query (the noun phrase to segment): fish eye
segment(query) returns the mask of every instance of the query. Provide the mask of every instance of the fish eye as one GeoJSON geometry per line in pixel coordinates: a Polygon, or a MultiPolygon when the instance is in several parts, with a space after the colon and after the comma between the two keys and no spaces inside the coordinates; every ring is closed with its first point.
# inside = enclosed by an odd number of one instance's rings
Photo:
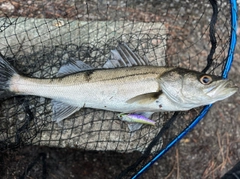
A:
{"type": "Polygon", "coordinates": [[[200,78],[200,82],[205,85],[207,85],[211,83],[212,81],[212,77],[208,76],[209,75],[205,75],[200,78]]]}

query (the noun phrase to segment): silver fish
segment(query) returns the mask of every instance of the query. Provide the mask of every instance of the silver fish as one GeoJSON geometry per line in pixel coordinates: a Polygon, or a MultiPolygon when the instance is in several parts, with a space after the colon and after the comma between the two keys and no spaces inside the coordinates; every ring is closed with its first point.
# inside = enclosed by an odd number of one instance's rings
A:
{"type": "Polygon", "coordinates": [[[231,80],[222,79],[216,76],[177,67],[169,67],[149,66],[148,62],[132,52],[130,48],[124,44],[120,44],[117,49],[111,51],[112,56],[106,63],[102,69],[94,69],[90,66],[80,61],[62,66],[59,71],[57,77],[52,79],[40,79],[23,76],[17,73],[15,69],[6,61],[0,57],[0,98],[5,98],[17,95],[29,95],[40,96],[52,99],[53,111],[53,121],[59,122],[72,114],[81,108],[93,108],[119,112],[124,113],[142,113],[144,117],[149,117],[153,112],[170,111],[185,111],[190,109],[222,100],[234,94],[238,89],[231,80]]]}

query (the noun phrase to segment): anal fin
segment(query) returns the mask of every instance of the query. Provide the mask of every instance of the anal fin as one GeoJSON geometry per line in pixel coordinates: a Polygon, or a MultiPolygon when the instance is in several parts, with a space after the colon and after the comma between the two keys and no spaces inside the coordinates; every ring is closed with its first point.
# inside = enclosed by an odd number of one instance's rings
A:
{"type": "Polygon", "coordinates": [[[52,121],[54,121],[58,123],[59,122],[68,117],[77,111],[81,109],[80,107],[77,107],[69,105],[65,103],[54,100],[52,100],[52,111],[53,109],[52,121]]]}

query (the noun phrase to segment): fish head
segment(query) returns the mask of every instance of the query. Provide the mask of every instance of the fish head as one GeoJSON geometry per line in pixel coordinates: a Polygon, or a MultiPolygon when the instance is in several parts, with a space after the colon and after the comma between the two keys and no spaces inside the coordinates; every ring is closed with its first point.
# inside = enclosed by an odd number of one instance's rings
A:
{"type": "Polygon", "coordinates": [[[177,68],[170,71],[164,73],[160,78],[160,85],[164,94],[172,101],[178,104],[183,108],[189,109],[200,106],[204,105],[211,104],[217,101],[222,100],[232,95],[237,92],[238,88],[239,87],[235,86],[231,80],[223,79],[220,77],[213,75],[205,74],[200,72],[179,68],[177,68]]]}

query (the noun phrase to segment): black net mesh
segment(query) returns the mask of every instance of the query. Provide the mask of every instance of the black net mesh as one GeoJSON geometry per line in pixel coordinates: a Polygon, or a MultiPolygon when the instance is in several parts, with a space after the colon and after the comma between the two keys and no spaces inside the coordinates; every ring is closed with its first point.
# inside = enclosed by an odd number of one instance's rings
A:
{"type": "MultiPolygon", "coordinates": [[[[199,71],[203,70],[216,75],[221,75],[229,47],[229,39],[231,26],[230,17],[230,4],[227,0],[211,1],[154,1],[119,1],[92,0],[86,1],[44,1],[1,1],[0,22],[0,52],[20,73],[30,77],[43,78],[53,78],[62,65],[75,60],[81,60],[95,68],[101,68],[110,56],[110,50],[115,49],[119,43],[124,42],[136,53],[150,61],[152,65],[169,66],[178,66],[199,71]]],[[[75,148],[83,150],[105,151],[126,152],[139,151],[144,153],[143,157],[131,167],[131,173],[127,169],[120,176],[129,176],[135,172],[147,161],[150,154],[155,154],[175,137],[198,115],[201,108],[175,114],[167,112],[154,114],[151,118],[158,122],[155,127],[145,126],[134,133],[130,133],[126,123],[117,120],[117,113],[93,109],[82,109],[65,120],[60,126],[51,121],[52,113],[51,100],[32,96],[18,96],[1,101],[0,108],[0,147],[2,151],[30,145],[58,147],[65,148],[75,148]],[[169,125],[163,128],[164,124],[169,125]]]]}

